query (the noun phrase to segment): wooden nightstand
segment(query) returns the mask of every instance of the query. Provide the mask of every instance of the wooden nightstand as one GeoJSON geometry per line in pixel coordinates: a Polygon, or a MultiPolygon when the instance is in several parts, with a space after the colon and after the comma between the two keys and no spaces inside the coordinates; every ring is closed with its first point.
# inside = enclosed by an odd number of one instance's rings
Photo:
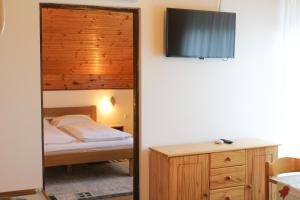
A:
{"type": "Polygon", "coordinates": [[[124,131],[124,126],[122,125],[111,125],[110,127],[117,130],[122,131],[124,131]]]}

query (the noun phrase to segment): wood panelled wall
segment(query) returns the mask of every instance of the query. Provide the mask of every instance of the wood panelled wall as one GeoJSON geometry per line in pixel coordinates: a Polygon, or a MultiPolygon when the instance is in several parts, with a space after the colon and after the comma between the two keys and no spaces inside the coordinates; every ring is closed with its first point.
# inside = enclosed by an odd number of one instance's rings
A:
{"type": "Polygon", "coordinates": [[[43,77],[43,90],[76,90],[99,89],[133,89],[133,14],[129,12],[108,10],[82,9],[42,8],[42,55],[43,77]]]}

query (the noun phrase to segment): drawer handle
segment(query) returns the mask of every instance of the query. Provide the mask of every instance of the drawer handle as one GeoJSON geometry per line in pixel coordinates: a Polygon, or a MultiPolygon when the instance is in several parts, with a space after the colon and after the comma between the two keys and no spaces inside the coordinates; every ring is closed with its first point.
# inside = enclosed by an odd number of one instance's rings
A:
{"type": "Polygon", "coordinates": [[[226,181],[230,181],[232,179],[231,176],[226,176],[225,179],[226,181]]]}
{"type": "Polygon", "coordinates": [[[252,186],[250,185],[246,185],[246,189],[252,189],[252,186]]]}
{"type": "Polygon", "coordinates": [[[231,200],[231,198],[229,197],[225,197],[225,200],[231,200]]]}
{"type": "Polygon", "coordinates": [[[225,160],[225,161],[230,162],[231,160],[230,156],[229,158],[228,156],[225,160]]]}

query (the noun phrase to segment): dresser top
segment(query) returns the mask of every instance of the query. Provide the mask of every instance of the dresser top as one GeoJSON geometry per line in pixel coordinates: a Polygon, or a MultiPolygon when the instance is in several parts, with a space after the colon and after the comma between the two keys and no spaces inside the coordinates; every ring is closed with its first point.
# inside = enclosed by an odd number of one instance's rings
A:
{"type": "Polygon", "coordinates": [[[259,139],[248,138],[246,139],[242,139],[236,140],[235,139],[233,144],[215,144],[214,141],[201,143],[183,144],[178,145],[174,145],[155,147],[151,147],[150,149],[165,155],[169,157],[175,157],[177,156],[192,155],[209,153],[220,152],[237,150],[246,149],[252,149],[257,148],[268,147],[279,146],[279,144],[277,143],[270,142],[259,139]]]}

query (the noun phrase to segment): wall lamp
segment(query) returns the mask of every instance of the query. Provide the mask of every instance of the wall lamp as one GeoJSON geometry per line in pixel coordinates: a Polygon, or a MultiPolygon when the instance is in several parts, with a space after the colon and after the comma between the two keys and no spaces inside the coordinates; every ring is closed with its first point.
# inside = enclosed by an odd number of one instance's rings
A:
{"type": "Polygon", "coordinates": [[[102,112],[107,113],[111,113],[116,103],[116,101],[115,97],[111,96],[110,98],[103,98],[100,103],[100,108],[102,112]]]}

